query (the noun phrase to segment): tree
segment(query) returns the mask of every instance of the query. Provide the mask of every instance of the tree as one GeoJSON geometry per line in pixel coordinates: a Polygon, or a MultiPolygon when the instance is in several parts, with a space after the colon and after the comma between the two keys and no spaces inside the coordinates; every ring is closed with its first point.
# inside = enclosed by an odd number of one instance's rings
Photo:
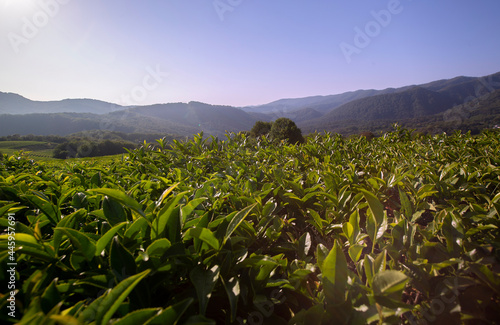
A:
{"type": "Polygon", "coordinates": [[[287,118],[279,118],[273,122],[271,129],[270,135],[273,140],[286,140],[290,143],[295,144],[304,142],[304,138],[303,138],[301,130],[296,126],[295,122],[287,118]]]}
{"type": "Polygon", "coordinates": [[[271,122],[257,121],[251,130],[250,133],[252,136],[257,137],[269,134],[269,133],[271,130],[273,123],[271,122]]]}

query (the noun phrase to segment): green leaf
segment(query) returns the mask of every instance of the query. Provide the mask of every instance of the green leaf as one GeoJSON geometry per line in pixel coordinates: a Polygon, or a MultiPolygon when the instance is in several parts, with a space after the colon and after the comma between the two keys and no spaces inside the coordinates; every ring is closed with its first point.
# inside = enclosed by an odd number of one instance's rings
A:
{"type": "Polygon", "coordinates": [[[238,299],[240,295],[240,286],[237,277],[233,277],[226,281],[221,277],[221,279],[225,289],[228,296],[229,301],[231,310],[231,322],[234,322],[236,318],[237,312],[238,303],[238,299]]]}
{"type": "Polygon", "coordinates": [[[237,265],[238,268],[243,267],[249,267],[260,268],[266,266],[271,266],[275,267],[280,265],[276,260],[269,256],[252,254],[251,257],[247,258],[241,262],[237,265]]]}
{"type": "Polygon", "coordinates": [[[482,265],[475,263],[471,265],[471,269],[477,277],[489,286],[498,294],[500,294],[500,275],[497,273],[490,270],[487,265],[482,265]]]}
{"type": "Polygon", "coordinates": [[[324,222],[325,222],[317,212],[313,210],[308,210],[308,214],[312,217],[312,220],[309,220],[320,234],[324,235],[324,222]]]}
{"type": "Polygon", "coordinates": [[[401,294],[405,287],[406,283],[409,279],[405,274],[399,271],[391,270],[388,270],[377,273],[373,278],[372,285],[374,295],[379,296],[397,294],[401,295],[401,294]]]}
{"type": "Polygon", "coordinates": [[[19,204],[19,203],[16,202],[14,203],[7,204],[1,207],[0,208],[0,217],[1,217],[9,211],[9,209],[19,204]]]}
{"type": "Polygon", "coordinates": [[[125,193],[121,191],[116,189],[104,188],[99,188],[97,189],[93,189],[89,190],[89,191],[108,196],[114,199],[125,206],[133,210],[143,217],[145,217],[144,212],[143,212],[140,204],[134,199],[129,196],[125,193]]]}
{"type": "Polygon", "coordinates": [[[85,259],[87,261],[91,261],[95,255],[96,250],[95,241],[83,233],[78,231],[74,229],[68,228],[58,227],[53,229],[56,231],[61,231],[68,236],[72,244],[77,250],[85,259]]]}
{"type": "Polygon", "coordinates": [[[363,267],[365,272],[366,280],[366,284],[371,286],[373,277],[374,275],[374,258],[369,255],[365,255],[363,262],[363,267]]]}
{"type": "Polygon", "coordinates": [[[148,228],[148,220],[144,218],[138,218],[130,225],[128,227],[124,235],[124,239],[129,240],[136,240],[136,237],[142,238],[146,232],[148,228]]]}
{"type": "Polygon", "coordinates": [[[362,252],[366,245],[355,244],[351,246],[350,246],[348,251],[349,255],[355,264],[361,258],[362,252]]]}
{"type": "Polygon", "coordinates": [[[335,240],[334,246],[324,261],[322,272],[322,278],[325,294],[327,301],[333,305],[339,305],[345,302],[347,284],[348,266],[341,246],[337,240],[335,240]]]}
{"type": "Polygon", "coordinates": [[[184,240],[188,240],[192,238],[197,238],[201,240],[209,245],[213,248],[217,250],[219,250],[220,246],[219,242],[210,229],[197,227],[195,228],[190,228],[184,235],[184,240]]]}
{"type": "Polygon", "coordinates": [[[349,240],[350,245],[357,243],[360,239],[359,240],[360,229],[359,222],[360,218],[358,209],[357,209],[350,215],[349,222],[349,223],[352,227],[352,231],[351,236],[349,240]]]}
{"type": "Polygon", "coordinates": [[[311,236],[309,232],[306,232],[299,238],[298,243],[299,244],[298,251],[299,254],[301,259],[305,260],[308,254],[312,244],[311,241],[311,236]]]}
{"type": "Polygon", "coordinates": [[[322,304],[318,304],[306,310],[304,308],[299,312],[295,314],[295,316],[291,319],[290,324],[299,325],[321,325],[325,312],[324,306],[322,304]]]}
{"type": "Polygon", "coordinates": [[[115,236],[112,242],[109,256],[110,268],[113,273],[118,280],[122,280],[128,276],[136,273],[136,265],[135,260],[133,256],[122,244],[118,236],[115,236]]]}
{"type": "Polygon", "coordinates": [[[94,186],[98,187],[102,186],[101,173],[100,171],[96,173],[91,177],[90,184],[94,186]]]}
{"type": "MultiPolygon", "coordinates": [[[[15,247],[17,254],[24,254],[38,258],[47,262],[52,262],[55,258],[55,254],[50,254],[46,251],[45,247],[38,242],[34,236],[28,234],[20,233],[15,233],[15,247]]],[[[9,242],[13,242],[8,238],[12,236],[6,235],[0,235],[0,251],[6,252],[9,248],[9,242]]]]}
{"type": "Polygon", "coordinates": [[[327,247],[320,243],[317,245],[316,254],[317,264],[321,270],[323,267],[324,261],[328,255],[329,252],[327,247]]]}
{"type": "Polygon", "coordinates": [[[96,246],[95,256],[99,256],[108,245],[117,232],[127,224],[129,223],[127,222],[123,222],[116,225],[112,228],[110,229],[97,241],[96,246]]]}
{"type": "Polygon", "coordinates": [[[406,218],[406,219],[410,220],[413,215],[413,211],[411,203],[406,194],[402,189],[398,187],[400,199],[402,210],[403,213],[406,218]]]}
{"type": "Polygon", "coordinates": [[[157,315],[161,310],[161,308],[150,308],[148,309],[143,309],[134,311],[121,318],[121,319],[113,323],[113,325],[133,325],[144,324],[146,323],[153,318],[157,316],[157,315]]]}
{"type": "Polygon", "coordinates": [[[159,199],[156,203],[157,207],[159,207],[163,202],[166,197],[181,183],[175,183],[175,184],[171,186],[163,192],[159,199]]]}
{"type": "Polygon", "coordinates": [[[112,198],[105,196],[102,203],[103,211],[107,221],[112,226],[122,223],[127,221],[127,217],[125,212],[121,204],[117,201],[112,198]]]}
{"type": "Polygon", "coordinates": [[[375,259],[373,265],[373,271],[374,275],[385,270],[386,270],[386,252],[384,249],[375,259]]]}
{"type": "Polygon", "coordinates": [[[349,223],[347,222],[343,224],[342,229],[344,234],[347,238],[351,246],[355,245],[354,230],[353,226],[349,223]]]}
{"type": "Polygon", "coordinates": [[[184,224],[193,211],[202,203],[209,199],[205,197],[201,197],[203,198],[198,198],[191,201],[184,206],[181,210],[181,220],[182,224],[184,224]]]}
{"type": "Polygon", "coordinates": [[[180,240],[181,225],[180,216],[180,209],[178,205],[179,202],[184,196],[187,192],[183,192],[178,194],[174,197],[169,200],[167,204],[163,207],[156,218],[153,222],[152,233],[152,239],[154,240],[161,237],[167,235],[167,238],[172,242],[176,242],[180,240]],[[168,234],[165,233],[168,227],[168,234]]]}
{"type": "Polygon", "coordinates": [[[168,239],[164,238],[157,240],[150,244],[146,250],[146,254],[149,256],[156,256],[160,257],[164,254],[167,249],[171,247],[171,243],[168,239]]]}
{"type": "Polygon", "coordinates": [[[77,209],[85,208],[88,206],[88,202],[87,195],[84,193],[80,192],[73,194],[72,202],[72,206],[77,209]]]}
{"type": "Polygon", "coordinates": [[[383,206],[375,195],[368,191],[362,189],[359,191],[361,191],[368,203],[369,207],[378,223],[381,223],[384,215],[384,206],[383,206]]]}
{"type": "MultiPolygon", "coordinates": [[[[84,209],[79,209],[73,213],[61,219],[57,225],[57,228],[75,228],[75,225],[79,223],[81,219],[82,219],[87,215],[87,211],[84,209]]],[[[57,255],[59,250],[61,242],[63,236],[63,232],[61,231],[54,231],[53,240],[54,247],[57,255]]]]}
{"type": "Polygon", "coordinates": [[[56,285],[58,280],[56,277],[44,291],[41,297],[40,303],[42,309],[45,314],[48,314],[60,301],[61,303],[61,297],[56,285]]]}
{"type": "Polygon", "coordinates": [[[82,311],[78,314],[78,320],[81,322],[85,323],[89,323],[95,320],[98,310],[101,305],[102,302],[106,296],[106,293],[97,298],[89,305],[82,311]]]}
{"type": "Polygon", "coordinates": [[[377,241],[383,236],[388,227],[387,220],[387,215],[382,204],[380,202],[375,195],[365,190],[361,190],[367,201],[370,209],[371,213],[366,220],[366,228],[369,236],[373,243],[372,248],[372,252],[373,252],[377,241]]]}
{"type": "Polygon", "coordinates": [[[51,321],[56,321],[57,324],[72,325],[80,325],[81,323],[75,318],[71,316],[67,315],[50,315],[50,317],[49,317],[51,321]]]}
{"type": "MultiPolygon", "coordinates": [[[[224,245],[229,238],[236,229],[243,221],[253,209],[257,204],[258,203],[255,203],[243,209],[234,215],[231,219],[225,234],[223,244],[224,245]]],[[[228,216],[229,217],[232,215],[228,216]]]]}
{"type": "Polygon", "coordinates": [[[96,324],[108,324],[111,318],[123,302],[128,296],[132,290],[136,287],[139,282],[150,273],[150,269],[129,277],[123,280],[110,291],[107,293],[98,306],[95,321],[96,319],[96,324]]]}
{"type": "Polygon", "coordinates": [[[453,220],[452,214],[448,213],[444,219],[443,223],[441,228],[442,232],[446,239],[448,252],[453,253],[457,255],[461,252],[461,245],[464,234],[461,232],[462,230],[460,223],[453,220]]]}
{"type": "Polygon", "coordinates": [[[176,304],[170,306],[165,309],[158,315],[152,319],[145,323],[145,325],[176,325],[182,316],[186,311],[190,307],[194,300],[193,298],[188,298],[176,304]]]}
{"type": "Polygon", "coordinates": [[[219,275],[220,267],[216,265],[209,270],[205,270],[200,266],[194,268],[190,273],[190,278],[196,290],[198,298],[199,304],[199,311],[201,315],[205,315],[207,306],[213,290],[217,282],[219,275]]]}
{"type": "Polygon", "coordinates": [[[34,205],[38,208],[46,215],[53,225],[57,225],[60,220],[61,213],[58,207],[52,203],[48,197],[44,194],[40,192],[36,191],[32,191],[35,195],[26,195],[26,198],[34,205]]]}

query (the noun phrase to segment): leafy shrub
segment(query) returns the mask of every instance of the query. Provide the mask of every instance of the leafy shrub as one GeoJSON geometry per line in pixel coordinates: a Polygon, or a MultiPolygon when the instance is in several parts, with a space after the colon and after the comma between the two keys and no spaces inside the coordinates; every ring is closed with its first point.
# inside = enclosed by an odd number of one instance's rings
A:
{"type": "Polygon", "coordinates": [[[133,143],[121,141],[106,140],[98,142],[94,142],[91,140],[78,140],[73,140],[58,145],[54,150],[53,157],[61,159],[80,157],[93,157],[111,155],[126,153],[128,149],[132,149],[136,147],[133,143]]]}
{"type": "Polygon", "coordinates": [[[287,118],[279,118],[274,121],[271,128],[270,133],[271,138],[278,141],[285,140],[292,144],[303,143],[304,139],[300,130],[293,121],[287,118]]]}
{"type": "Polygon", "coordinates": [[[257,121],[250,131],[250,134],[255,137],[258,137],[269,134],[271,130],[273,124],[272,122],[258,121],[257,121]]]}
{"type": "MultiPolygon", "coordinates": [[[[0,223],[2,229],[15,228],[15,249],[10,250],[8,233],[0,234],[0,266],[5,271],[16,261],[16,318],[0,313],[1,323],[41,324],[46,323],[89,324],[230,324],[253,323],[302,324],[409,324],[425,323],[456,324],[460,323],[495,324],[500,306],[500,217],[500,132],[489,132],[476,136],[459,133],[412,138],[407,130],[399,129],[368,141],[358,137],[346,138],[331,134],[311,136],[301,147],[280,142],[270,146],[267,136],[250,143],[246,134],[228,134],[225,141],[198,135],[188,142],[174,141],[168,146],[160,139],[157,146],[145,143],[122,160],[32,163],[20,157],[8,157],[8,168],[0,168],[0,223]]],[[[1,272],[2,308],[7,306],[9,273],[1,272]]]]}

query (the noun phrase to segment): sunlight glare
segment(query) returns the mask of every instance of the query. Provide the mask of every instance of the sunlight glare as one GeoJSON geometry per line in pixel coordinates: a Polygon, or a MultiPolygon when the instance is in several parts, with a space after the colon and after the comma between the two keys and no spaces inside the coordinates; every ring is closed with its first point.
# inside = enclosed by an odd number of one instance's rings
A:
{"type": "Polygon", "coordinates": [[[33,11],[33,10],[37,8],[36,0],[0,0],[0,10],[4,12],[7,12],[11,14],[26,14],[33,11]]]}

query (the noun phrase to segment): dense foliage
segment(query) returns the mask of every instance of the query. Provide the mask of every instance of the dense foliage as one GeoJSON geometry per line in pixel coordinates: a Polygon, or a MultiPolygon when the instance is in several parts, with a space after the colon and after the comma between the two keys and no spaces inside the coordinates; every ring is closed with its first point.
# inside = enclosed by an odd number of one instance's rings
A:
{"type": "Polygon", "coordinates": [[[292,144],[304,143],[304,139],[301,130],[296,126],[295,122],[287,118],[282,117],[277,119],[273,123],[269,134],[271,139],[281,141],[285,140],[292,144]]]}
{"type": "Polygon", "coordinates": [[[422,97],[416,96],[426,92],[421,89],[414,94],[404,100],[398,101],[403,94],[392,95],[381,95],[351,102],[314,120],[302,121],[295,119],[302,130],[307,133],[317,130],[333,131],[346,135],[357,134],[363,131],[370,131],[376,133],[389,131],[395,122],[407,128],[415,129],[420,132],[433,134],[445,132],[451,133],[457,130],[465,132],[471,131],[474,135],[485,129],[490,129],[500,124],[500,89],[479,97],[475,97],[470,101],[446,110],[448,106],[431,97],[422,97]],[[434,112],[428,116],[421,111],[434,112]],[[429,105],[422,105],[422,103],[429,103],[429,105]]]}
{"type": "Polygon", "coordinates": [[[271,130],[273,124],[272,122],[262,121],[257,121],[254,125],[250,131],[250,134],[254,137],[258,137],[268,135],[271,130]]]}
{"type": "Polygon", "coordinates": [[[261,121],[257,121],[252,128],[248,134],[256,138],[263,136],[269,136],[270,139],[275,142],[286,141],[289,143],[294,144],[303,143],[304,141],[301,130],[296,126],[295,122],[288,118],[281,117],[272,122],[261,121]]]}
{"type": "MultiPolygon", "coordinates": [[[[15,217],[15,255],[7,251],[8,234],[0,235],[2,271],[12,255],[16,258],[17,320],[8,317],[5,311],[0,316],[3,323],[19,321],[23,324],[110,324],[235,324],[365,324],[370,323],[473,324],[498,322],[500,303],[500,156],[500,133],[485,133],[475,137],[463,134],[412,137],[409,131],[398,129],[379,138],[354,137],[347,139],[331,134],[310,136],[303,145],[271,144],[266,137],[250,142],[244,134],[228,134],[225,141],[200,135],[188,142],[174,141],[172,148],[160,139],[154,147],[147,144],[131,152],[128,158],[111,162],[84,160],[79,162],[37,163],[12,156],[0,161],[0,221],[3,229],[15,217]]],[[[2,311],[6,308],[8,273],[0,273],[2,311]]]]}
{"type": "Polygon", "coordinates": [[[94,157],[110,155],[114,155],[127,152],[127,149],[133,149],[137,146],[134,143],[122,141],[110,140],[99,141],[79,140],[72,140],[68,142],[62,143],[55,147],[53,154],[54,158],[64,159],[71,158],[94,157]]]}

